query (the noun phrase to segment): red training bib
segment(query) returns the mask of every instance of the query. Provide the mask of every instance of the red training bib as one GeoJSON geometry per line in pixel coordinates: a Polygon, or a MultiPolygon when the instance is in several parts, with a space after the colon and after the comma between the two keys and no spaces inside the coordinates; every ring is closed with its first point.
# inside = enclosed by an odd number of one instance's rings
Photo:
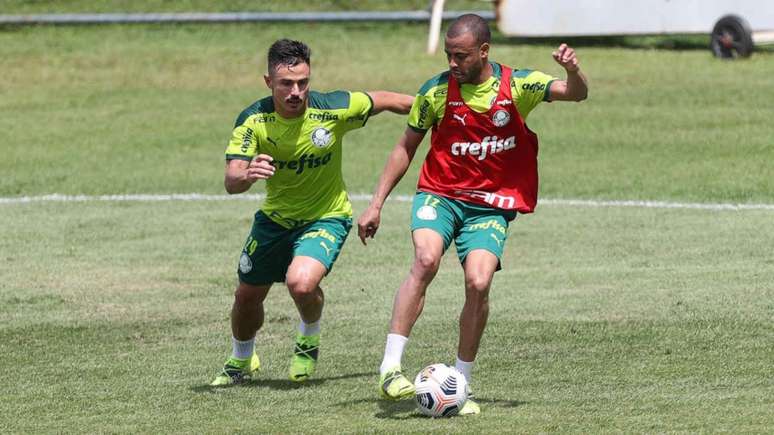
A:
{"type": "Polygon", "coordinates": [[[498,93],[489,111],[482,113],[474,112],[461,98],[459,85],[453,75],[449,75],[447,102],[444,116],[440,123],[433,126],[431,146],[421,170],[418,186],[418,190],[433,193],[447,197],[507,210],[516,210],[521,213],[532,213],[537,202],[538,182],[537,158],[538,150],[538,136],[527,127],[514,104],[511,92],[511,69],[501,65],[502,76],[498,93]]]}

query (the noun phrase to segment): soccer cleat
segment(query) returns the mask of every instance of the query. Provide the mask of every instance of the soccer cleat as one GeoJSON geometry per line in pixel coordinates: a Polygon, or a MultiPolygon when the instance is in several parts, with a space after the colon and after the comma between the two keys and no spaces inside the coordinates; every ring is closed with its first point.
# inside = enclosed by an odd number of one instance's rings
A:
{"type": "Polygon", "coordinates": [[[252,379],[252,376],[260,369],[260,361],[257,355],[253,354],[249,360],[243,360],[231,357],[227,360],[221,373],[219,373],[210,385],[213,386],[223,386],[234,385],[242,383],[252,379]]]}
{"type": "Polygon", "coordinates": [[[469,415],[477,415],[481,413],[480,406],[473,399],[474,397],[472,392],[468,389],[468,395],[467,399],[465,403],[458,413],[458,415],[464,416],[469,415]]]}
{"type": "Polygon", "coordinates": [[[305,382],[314,372],[319,353],[320,335],[305,336],[298,333],[295,344],[294,353],[289,370],[289,380],[296,382],[305,382]]]}
{"type": "Polygon", "coordinates": [[[391,400],[400,400],[412,397],[415,393],[415,388],[413,383],[402,374],[400,366],[395,366],[380,376],[379,385],[379,389],[383,398],[391,400]]]}

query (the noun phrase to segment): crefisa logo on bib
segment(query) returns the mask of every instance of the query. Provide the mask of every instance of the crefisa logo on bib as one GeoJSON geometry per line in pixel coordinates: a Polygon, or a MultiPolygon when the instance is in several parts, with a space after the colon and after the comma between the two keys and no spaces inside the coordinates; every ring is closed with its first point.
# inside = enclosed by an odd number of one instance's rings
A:
{"type": "Polygon", "coordinates": [[[498,127],[502,127],[508,124],[510,120],[510,115],[507,110],[498,110],[493,114],[492,119],[493,124],[498,127]]]}
{"type": "Polygon", "coordinates": [[[324,148],[328,146],[332,143],[333,135],[330,131],[322,127],[318,127],[312,131],[311,136],[311,140],[314,146],[318,148],[324,148]]]}

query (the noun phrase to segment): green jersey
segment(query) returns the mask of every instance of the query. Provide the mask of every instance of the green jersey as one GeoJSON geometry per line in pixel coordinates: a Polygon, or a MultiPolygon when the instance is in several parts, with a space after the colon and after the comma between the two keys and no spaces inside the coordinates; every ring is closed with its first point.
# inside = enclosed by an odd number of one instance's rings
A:
{"type": "Polygon", "coordinates": [[[237,119],[233,133],[225,152],[227,160],[238,159],[249,161],[258,154],[271,155],[276,170],[273,176],[266,180],[266,198],[261,208],[264,213],[277,223],[288,228],[331,217],[352,217],[352,207],[347,194],[342,172],[342,138],[347,132],[364,126],[367,120],[373,104],[369,96],[362,92],[337,91],[326,93],[310,91],[308,99],[308,107],[303,115],[293,119],[282,118],[275,110],[271,96],[259,100],[243,111],[237,119]]]}
{"type": "MultiPolygon", "coordinates": [[[[442,120],[445,112],[446,98],[448,87],[448,70],[427,81],[420,89],[414,101],[408,120],[408,126],[417,131],[425,131],[442,120]]],[[[512,98],[522,118],[526,120],[529,113],[542,101],[550,101],[549,89],[554,77],[538,71],[513,69],[511,84],[512,98]]],[[[493,76],[481,84],[462,84],[460,88],[461,95],[466,104],[476,112],[483,113],[490,109],[498,93],[500,83],[501,69],[498,63],[489,62],[493,69],[493,76]]]]}

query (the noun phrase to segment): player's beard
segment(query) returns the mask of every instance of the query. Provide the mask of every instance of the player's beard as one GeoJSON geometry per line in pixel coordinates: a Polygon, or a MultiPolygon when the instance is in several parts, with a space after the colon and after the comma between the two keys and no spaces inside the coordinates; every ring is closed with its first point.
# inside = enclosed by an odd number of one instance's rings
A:
{"type": "Polygon", "coordinates": [[[477,83],[480,78],[483,69],[483,65],[477,63],[472,65],[466,76],[467,83],[477,83]]]}
{"type": "Polygon", "coordinates": [[[460,78],[460,83],[477,83],[480,77],[483,67],[481,64],[474,64],[470,66],[467,72],[463,72],[461,80],[460,78]]]}

